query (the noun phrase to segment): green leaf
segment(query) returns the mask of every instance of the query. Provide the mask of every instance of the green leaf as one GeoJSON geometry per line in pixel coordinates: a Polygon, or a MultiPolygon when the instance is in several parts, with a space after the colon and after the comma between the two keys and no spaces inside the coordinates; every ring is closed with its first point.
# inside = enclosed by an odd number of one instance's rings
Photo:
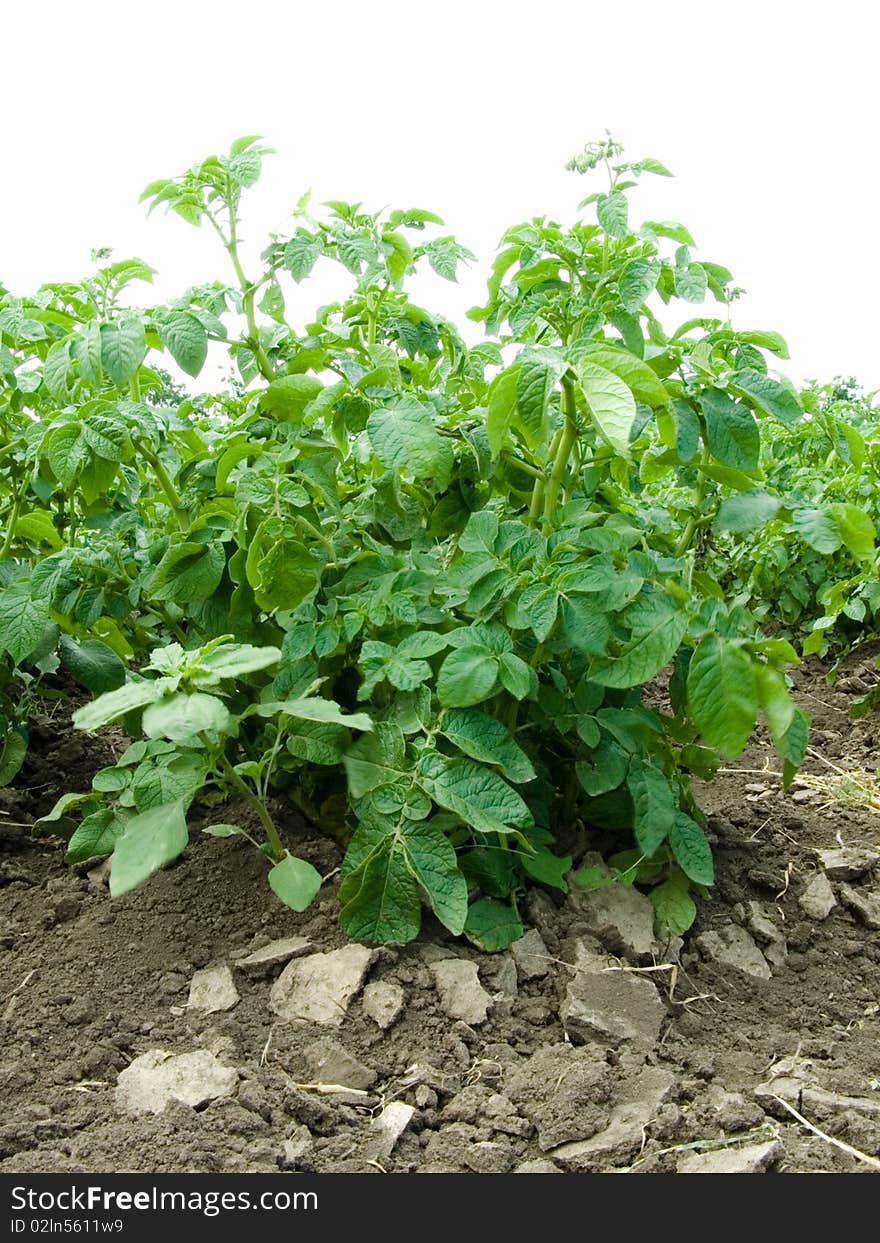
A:
{"type": "Polygon", "coordinates": [[[120,837],[127,826],[112,809],[102,808],[83,819],[69,840],[65,857],[66,863],[77,863],[99,856],[112,854],[120,837]]]}
{"type": "Polygon", "coordinates": [[[440,806],[455,813],[478,831],[507,833],[532,824],[532,814],[519,795],[494,771],[469,759],[450,759],[435,752],[426,752],[420,762],[420,783],[427,794],[440,806]]]}
{"type": "Polygon", "coordinates": [[[440,828],[431,821],[402,821],[398,824],[380,819],[375,823],[363,823],[352,840],[343,869],[343,879],[340,889],[340,921],[350,936],[361,940],[403,943],[417,935],[421,920],[419,885],[423,889],[438,919],[456,935],[462,931],[467,909],[467,884],[458,868],[455,850],[440,828]]]}
{"type": "Polygon", "coordinates": [[[856,505],[848,502],[839,502],[831,505],[831,512],[837,524],[841,539],[850,553],[858,560],[870,560],[874,554],[877,529],[871,516],[856,505]]]}
{"type": "Polygon", "coordinates": [[[484,763],[497,766],[505,777],[516,783],[525,783],[533,780],[536,774],[530,760],[513,739],[504,725],[492,716],[474,709],[459,709],[445,713],[442,719],[442,732],[458,749],[471,758],[484,763]]]}
{"type": "Polygon", "coordinates": [[[743,648],[715,634],[709,634],[701,640],[690,661],[687,678],[688,703],[695,721],[705,740],[728,758],[736,757],[745,746],[755,726],[759,704],[757,683],[751,658],[743,648]]]}
{"type": "MultiPolygon", "coordinates": [[[[729,382],[732,389],[740,394],[756,409],[789,427],[795,427],[803,415],[803,408],[797,395],[787,386],[756,370],[748,368],[734,372],[729,382]]],[[[741,339],[764,337],[764,344],[769,334],[747,334],[740,334],[741,339]]],[[[787,348],[781,357],[788,357],[787,348]]],[[[786,344],[778,337],[784,350],[786,344]]]]}
{"type": "Polygon", "coordinates": [[[62,542],[51,516],[46,510],[33,510],[17,519],[15,526],[15,535],[17,539],[22,539],[34,544],[45,544],[55,552],[62,547],[62,542]]]}
{"type": "Polygon", "coordinates": [[[345,727],[337,724],[308,721],[299,721],[288,730],[286,741],[287,750],[292,755],[307,762],[330,766],[340,763],[349,741],[349,735],[345,727]]]}
{"type": "Polygon", "coordinates": [[[224,703],[215,696],[200,692],[190,694],[182,693],[169,696],[149,705],[143,714],[142,727],[146,736],[152,738],[167,738],[177,742],[189,741],[203,731],[212,731],[222,734],[228,731],[230,724],[230,714],[224,703]]]}
{"type": "Polygon", "coordinates": [[[516,699],[521,701],[537,688],[537,679],[533,671],[528,664],[515,654],[511,652],[505,652],[500,655],[498,663],[498,675],[502,686],[516,699]]]}
{"type": "Polygon", "coordinates": [[[226,563],[225,551],[221,543],[204,544],[187,541],[170,547],[161,560],[152,579],[151,594],[158,601],[169,600],[181,604],[209,599],[216,591],[222,578],[226,563]]]}
{"type": "Polygon", "coordinates": [[[601,608],[595,597],[591,595],[586,598],[563,599],[561,606],[562,629],[566,639],[577,650],[595,656],[603,656],[611,636],[611,624],[607,614],[601,608]]]}
{"type": "Polygon", "coordinates": [[[281,650],[272,646],[257,647],[249,644],[223,644],[214,648],[199,659],[199,668],[190,680],[196,685],[210,685],[227,678],[236,678],[274,666],[281,658],[281,650]]]}
{"type": "Polygon", "coordinates": [[[404,736],[398,725],[393,722],[378,722],[373,732],[358,740],[345,756],[344,761],[351,798],[361,798],[376,789],[412,777],[406,766],[404,736]]]}
{"type": "Polygon", "coordinates": [[[119,688],[125,682],[126,670],[123,661],[108,645],[99,640],[89,639],[78,641],[67,635],[61,635],[60,646],[62,663],[79,683],[94,694],[99,694],[119,688]]]}
{"type": "Polygon", "coordinates": [[[521,362],[516,375],[516,404],[518,420],[528,447],[533,450],[544,438],[546,430],[546,418],[549,402],[559,377],[558,368],[553,368],[539,357],[526,357],[521,362]]]}
{"type": "Polygon", "coordinates": [[[311,272],[317,259],[323,252],[323,244],[320,238],[310,234],[303,230],[299,230],[286,244],[283,254],[283,262],[285,267],[291,274],[294,280],[298,283],[305,279],[311,272]]]}
{"type": "Polygon", "coordinates": [[[721,505],[714,524],[718,530],[739,533],[743,533],[764,527],[775,518],[782,504],[779,499],[759,490],[750,490],[725,499],[721,505]]]}
{"type": "Polygon", "coordinates": [[[9,785],[20,770],[27,753],[27,740],[17,729],[9,729],[0,744],[0,788],[9,785]]]}
{"type": "Polygon", "coordinates": [[[700,396],[700,403],[706,423],[706,431],[709,451],[723,465],[747,472],[758,471],[760,455],[760,432],[751,411],[719,389],[710,389],[700,396]]]}
{"type": "MultiPolygon", "coordinates": [[[[421,906],[417,884],[408,865],[405,851],[396,839],[392,838],[372,850],[358,868],[345,876],[339,891],[340,909],[339,922],[352,940],[390,944],[405,944],[418,934],[421,924],[421,906]]],[[[349,849],[356,845],[357,833],[349,849]]]]}
{"type": "Polygon", "coordinates": [[[676,266],[674,273],[674,285],[676,294],[684,300],[693,303],[703,303],[708,287],[708,278],[706,270],[702,265],[696,262],[692,262],[684,266],[676,266]]]}
{"type": "Polygon", "coordinates": [[[49,828],[51,833],[55,826],[62,830],[73,823],[69,814],[71,810],[94,804],[96,797],[94,793],[81,793],[69,792],[61,795],[50,811],[45,815],[35,820],[32,827],[34,833],[38,833],[45,828],[49,828]]]}
{"type": "Polygon", "coordinates": [[[518,915],[512,907],[489,899],[480,899],[469,907],[463,932],[473,943],[486,952],[499,952],[507,948],[522,937],[524,930],[518,915]]]}
{"type": "Polygon", "coordinates": [[[781,358],[787,360],[790,356],[786,341],[780,334],[774,331],[749,330],[745,332],[741,331],[736,334],[739,341],[764,349],[769,350],[781,358]]]}
{"type": "Polygon", "coordinates": [[[637,312],[656,287],[662,269],[658,260],[633,260],[626,265],[619,280],[618,289],[621,302],[625,310],[633,315],[637,312]]]}
{"type": "Polygon", "coordinates": [[[268,877],[270,887],[284,905],[297,912],[304,911],[311,903],[319,891],[322,883],[321,875],[311,863],[289,854],[270,869],[268,877]]]}
{"type": "Polygon", "coordinates": [[[280,609],[295,609],[314,591],[320,580],[321,566],[304,543],[294,538],[279,538],[271,542],[258,537],[254,540],[246,565],[247,578],[254,591],[254,597],[259,607],[269,611],[280,609]]]}
{"type": "Polygon", "coordinates": [[[89,384],[99,384],[102,378],[101,351],[101,328],[97,320],[92,320],[83,325],[80,335],[73,340],[72,353],[79,366],[80,373],[89,384]]]}
{"type": "Polygon", "coordinates": [[[187,374],[193,377],[198,376],[206,360],[208,348],[208,340],[205,328],[195,316],[187,312],[173,312],[165,322],[159,322],[158,329],[160,338],[180,368],[187,374]]]}
{"type": "Polygon", "coordinates": [[[88,456],[88,446],[79,426],[74,424],[66,424],[50,432],[45,442],[46,455],[53,473],[64,488],[70,488],[80,472],[88,456]]]}
{"type": "Polygon", "coordinates": [[[467,883],[459,868],[455,849],[440,828],[430,819],[405,824],[401,833],[411,871],[428,898],[434,914],[447,929],[456,935],[462,933],[467,913],[467,883]]]}
{"type": "Polygon", "coordinates": [[[762,663],[755,662],[753,666],[757,682],[760,705],[764,712],[773,738],[783,737],[794,719],[795,707],[784,676],[780,671],[762,663]]]}
{"type": "Polygon", "coordinates": [[[132,784],[132,792],[137,810],[142,811],[155,807],[178,802],[187,808],[205,782],[207,774],[207,764],[200,754],[184,753],[173,758],[166,763],[161,762],[166,757],[139,765],[135,772],[132,784]]]}
{"type": "Polygon", "coordinates": [[[49,618],[49,601],[44,598],[35,600],[31,597],[29,585],[19,581],[0,591],[0,647],[8,653],[15,664],[19,664],[35,650],[43,637],[49,618]]]}
{"type": "Polygon", "coordinates": [[[489,448],[493,459],[497,457],[501,449],[508,440],[511,424],[517,401],[518,375],[519,367],[506,369],[496,376],[489,387],[486,426],[489,448]]]}
{"type": "Polygon", "coordinates": [[[415,398],[402,398],[395,406],[376,409],[367,420],[367,432],[374,451],[381,464],[390,470],[401,471],[420,479],[435,476],[447,481],[453,465],[453,452],[450,444],[440,436],[434,424],[430,409],[415,398]]]}
{"type": "Polygon", "coordinates": [[[677,869],[669,878],[651,890],[650,897],[655,911],[655,929],[658,936],[681,936],[691,927],[696,917],[696,905],[690,896],[688,879],[677,869]]]}
{"type": "Polygon", "coordinates": [[[655,407],[666,405],[671,399],[662,382],[652,368],[629,352],[610,345],[590,342],[581,351],[581,355],[585,360],[598,365],[617,375],[628,387],[637,401],[655,407]]]}
{"type": "Polygon", "coordinates": [[[590,679],[605,687],[626,688],[644,684],[657,674],[674,656],[686,631],[688,622],[687,614],[665,594],[656,592],[640,596],[627,611],[626,619],[631,628],[630,637],[618,655],[602,658],[590,668],[590,679]]]}
{"type": "Polygon", "coordinates": [[[669,832],[669,843],[677,863],[686,876],[695,883],[708,886],[714,884],[714,870],[710,845],[701,826],[683,812],[677,812],[669,832]]]}
{"type": "Polygon", "coordinates": [[[188,844],[188,834],[184,810],[180,802],[148,810],[134,817],[127,822],[123,833],[116,843],[111,866],[109,886],[112,897],[118,897],[139,885],[156,871],[181,854],[188,844]]]}
{"type": "Polygon", "coordinates": [[[783,736],[773,738],[774,746],[784,761],[784,784],[787,789],[797,770],[803,762],[807,749],[809,738],[810,719],[802,709],[796,707],[791,723],[783,736]]]}
{"type": "Polygon", "coordinates": [[[127,315],[114,323],[102,324],[100,329],[101,339],[101,359],[104,370],[111,381],[118,387],[125,388],[137,372],[145,358],[147,348],[143,322],[138,315],[127,315]]]}
{"type": "Polygon", "coordinates": [[[624,456],[628,455],[630,434],[637,412],[636,402],[632,392],[625,382],[613,372],[587,359],[577,363],[576,370],[586,404],[593,420],[601,435],[614,450],[624,456]]]}
{"type": "Polygon", "coordinates": [[[521,861],[523,869],[528,876],[540,883],[560,890],[564,892],[568,892],[568,885],[565,879],[572,866],[572,856],[558,857],[547,849],[542,847],[533,855],[526,854],[522,856],[521,861]]]}
{"type": "Polygon", "coordinates": [[[437,693],[442,705],[446,707],[466,707],[483,701],[493,693],[497,683],[499,668],[498,660],[485,647],[473,645],[455,649],[446,656],[439,670],[437,681],[437,693]]]}
{"type": "Polygon", "coordinates": [[[243,831],[239,826],[226,823],[218,823],[203,827],[202,832],[218,838],[226,838],[236,836],[241,836],[243,831]]]}
{"type": "Polygon", "coordinates": [[[95,730],[158,698],[162,692],[161,687],[155,682],[149,681],[129,682],[117,689],[104,694],[74,712],[72,720],[75,728],[90,731],[95,730]]]}
{"type": "Polygon", "coordinates": [[[628,205],[626,196],[623,192],[615,190],[608,194],[601,195],[597,202],[597,217],[600,225],[613,238],[624,238],[628,231],[628,205]]]}
{"type": "Polygon", "coordinates": [[[831,508],[800,508],[793,511],[792,524],[798,533],[810,547],[823,554],[833,553],[841,547],[843,540],[839,524],[831,508]]]}
{"type": "Polygon", "coordinates": [[[296,424],[301,423],[306,407],[322,392],[324,385],[316,377],[306,374],[295,374],[284,376],[271,382],[266,390],[260,395],[259,404],[261,410],[285,422],[296,424]]]}
{"type": "Polygon", "coordinates": [[[578,761],[575,766],[578,779],[585,792],[592,797],[598,797],[618,788],[626,777],[631,758],[619,744],[604,735],[594,750],[590,761],[578,761]]]}
{"type": "Polygon", "coordinates": [[[373,728],[372,719],[365,713],[348,714],[333,701],[315,696],[306,696],[280,701],[272,701],[254,705],[248,712],[265,717],[284,715],[302,720],[340,725],[352,729],[368,731],[373,728]]]}
{"type": "Polygon", "coordinates": [[[637,843],[643,855],[648,858],[654,855],[670,833],[676,816],[677,806],[674,791],[662,771],[635,754],[630,762],[627,777],[627,786],[633,799],[634,813],[634,831],[637,843]]]}

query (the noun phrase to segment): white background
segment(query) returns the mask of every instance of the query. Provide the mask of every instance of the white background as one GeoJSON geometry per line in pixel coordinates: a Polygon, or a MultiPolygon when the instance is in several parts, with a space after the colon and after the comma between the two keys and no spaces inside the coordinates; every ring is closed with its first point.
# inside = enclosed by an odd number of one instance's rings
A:
{"type": "MultiPolygon", "coordinates": [[[[867,389],[880,388],[877,104],[878,32],[872,4],[842,0],[827,4],[781,0],[628,0],[624,3],[473,0],[397,3],[152,0],[148,3],[44,0],[0,9],[2,152],[0,170],[0,280],[16,293],[87,273],[91,247],[112,246],[116,258],[137,254],[159,269],[155,292],[144,287],[144,303],[174,295],[196,281],[226,276],[215,239],[160,211],[148,220],[137,199],[147,181],[176,173],[244,133],[261,133],[278,151],[244,204],[244,236],[255,257],[269,229],[283,231],[300,192],[311,186],[315,203],[330,197],[435,210],[479,260],[460,288],[427,276],[417,297],[458,320],[480,296],[496,242],[506,225],[540,213],[569,222],[580,199],[600,184],[564,171],[565,161],[608,127],[633,159],[650,154],[671,168],[677,179],[646,178],[634,196],[634,217],[681,219],[696,237],[701,257],[727,265],[749,293],[733,308],[736,326],[778,329],[788,338],[793,360],[783,369],[796,380],[854,374],[867,389]]],[[[289,309],[297,327],[327,292],[323,277],[299,290],[289,309]]]]}

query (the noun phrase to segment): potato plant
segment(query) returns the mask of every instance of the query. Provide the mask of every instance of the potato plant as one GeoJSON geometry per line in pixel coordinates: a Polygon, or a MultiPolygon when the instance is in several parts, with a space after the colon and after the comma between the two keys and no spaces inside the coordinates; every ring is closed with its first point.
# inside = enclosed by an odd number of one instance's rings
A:
{"type": "MultiPolygon", "coordinates": [[[[133,743],[85,794],[66,793],[41,827],[69,834],[69,858],[112,855],[112,891],[127,890],[185,849],[191,806],[228,801],[215,835],[245,832],[267,856],[268,880],[282,901],[301,910],[321,880],[287,845],[269,810],[270,795],[284,797],[346,846],[339,895],[341,925],[356,940],[403,943],[417,935],[424,905],[452,932],[495,950],[522,934],[517,900],[531,882],[566,890],[573,860],[561,851],[576,825],[614,836],[617,879],[650,887],[659,933],[683,932],[713,877],[711,852],[691,785],[744,748],[762,712],[790,778],[806,751],[807,717],[792,703],[783,669],[797,657],[788,641],[763,634],[753,612],[721,588],[699,559],[717,488],[748,499],[761,481],[761,441],[797,424],[803,410],[791,385],[770,375],[766,354],[785,354],[778,334],[734,330],[726,319],[735,291],[726,268],[694,258],[695,242],[681,223],[631,221],[632,192],[643,175],[669,175],[657,160],[628,161],[612,139],[589,145],[571,166],[604,177],[571,226],[536,217],[505,231],[483,305],[470,312],[487,339],[470,347],[452,323],[410,300],[406,281],[421,267],[448,281],[471,256],[428,210],[369,211],[359,204],[299,202],[288,234],[269,237],[258,272],[245,272],[240,246],[241,199],[258,178],[267,148],[250,136],[175,177],[152,182],[144,199],[216,234],[228,275],[164,305],[132,309],[132,287],[152,278],[148,264],[98,254],[91,278],[0,301],[0,504],[5,532],[0,583],[0,645],[16,670],[64,668],[97,697],[73,717],[87,731],[116,721],[133,743]],[[328,263],[348,272],[351,292],[296,326],[285,311],[288,289],[328,263]],[[168,355],[191,378],[200,375],[210,351],[225,352],[236,373],[223,392],[172,397],[159,369],[168,355]],[[723,307],[724,322],[692,316],[708,296],[723,307]],[[645,495],[656,480],[676,494],[674,509],[645,495]],[[672,332],[663,322],[683,303],[688,318],[672,332]]],[[[583,869],[573,883],[603,883],[583,869]]]]}

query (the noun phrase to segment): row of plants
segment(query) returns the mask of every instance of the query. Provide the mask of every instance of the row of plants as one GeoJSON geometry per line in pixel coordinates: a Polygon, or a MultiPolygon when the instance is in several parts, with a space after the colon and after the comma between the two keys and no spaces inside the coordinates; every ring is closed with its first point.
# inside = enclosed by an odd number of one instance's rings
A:
{"type": "MultiPolygon", "coordinates": [[[[66,792],[36,830],[66,837],[70,861],[112,854],[111,892],[124,893],[185,850],[191,820],[216,836],[247,836],[267,857],[268,881],[283,903],[304,910],[323,882],[272,813],[281,797],[346,846],[339,895],[341,925],[357,940],[401,943],[417,935],[425,905],[452,932],[494,950],[522,934],[517,902],[530,882],[567,889],[573,861],[562,849],[577,824],[613,835],[613,876],[649,887],[660,934],[684,932],[713,879],[712,855],[691,785],[740,752],[763,716],[790,780],[805,754],[809,721],[790,696],[784,668],[799,658],[732,560],[726,576],[714,570],[706,534],[719,529],[732,549],[770,494],[768,460],[804,426],[801,398],[769,365],[787,352],[778,333],[733,329],[728,312],[737,292],[724,266],[695,259],[692,235],[677,221],[631,221],[632,191],[644,175],[669,175],[657,160],[628,161],[611,138],[587,146],[572,167],[606,177],[571,226],[538,217],[506,230],[482,305],[471,312],[487,339],[470,346],[452,323],[409,299],[406,282],[422,267],[449,281],[472,256],[424,209],[367,212],[359,203],[297,204],[290,233],[269,237],[258,271],[246,273],[240,243],[241,197],[257,180],[268,149],[249,136],[176,177],[152,183],[144,199],[216,234],[230,276],[186,291],[175,302],[134,310],[134,285],[152,279],[150,266],[98,253],[95,274],[79,284],[49,284],[27,299],[0,290],[0,507],[5,535],[0,553],[0,708],[7,720],[1,777],[11,781],[26,752],[28,711],[67,674],[94,696],[72,718],[82,731],[116,726],[131,742],[86,792],[66,792]],[[349,273],[351,292],[296,327],[285,310],[292,286],[329,263],[349,273]],[[168,359],[195,381],[211,353],[225,352],[234,373],[222,391],[194,396],[169,387],[161,369],[168,359]],[[666,709],[646,704],[644,688],[669,672],[666,709]],[[691,314],[709,296],[722,308],[716,319],[691,314]],[[671,330],[668,321],[682,303],[689,318],[671,330]]],[[[843,548],[869,537],[850,500],[829,495],[843,548]]],[[[606,883],[597,873],[581,870],[577,884],[606,883]]]]}

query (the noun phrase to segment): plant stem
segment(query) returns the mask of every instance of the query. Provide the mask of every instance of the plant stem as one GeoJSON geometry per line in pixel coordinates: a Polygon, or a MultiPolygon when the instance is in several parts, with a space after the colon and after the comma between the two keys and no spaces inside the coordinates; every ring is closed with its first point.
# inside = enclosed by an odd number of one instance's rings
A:
{"type": "Polygon", "coordinates": [[[254,354],[259,369],[264,378],[271,382],[275,377],[274,370],[263,348],[260,344],[254,305],[256,287],[247,278],[243,270],[238,252],[237,224],[235,206],[231,196],[228,203],[229,217],[229,237],[223,241],[233,266],[243,297],[243,307],[248,329],[247,344],[254,354]]]}
{"type": "Polygon", "coordinates": [[[21,489],[15,496],[13,505],[9,520],[7,529],[0,552],[0,560],[4,559],[8,554],[15,536],[15,530],[17,523],[20,510],[22,497],[24,489],[21,489]]]}
{"type": "Polygon", "coordinates": [[[564,421],[545,495],[543,513],[544,523],[549,525],[551,521],[556,507],[563,478],[573,449],[577,439],[577,431],[574,419],[575,411],[574,382],[567,374],[563,379],[562,409],[564,421]]]}
{"type": "MultiPolygon", "coordinates": [[[[699,512],[704,498],[705,488],[705,474],[700,470],[698,480],[695,504],[695,512],[692,512],[687,521],[675,548],[674,555],[680,558],[690,549],[696,531],[705,521],[704,517],[699,512]]],[[[709,456],[708,449],[704,444],[701,460],[701,464],[705,465],[708,461],[709,456]]]]}
{"type": "MultiPolygon", "coordinates": [[[[546,484],[546,474],[536,480],[533,490],[529,513],[530,520],[537,522],[543,513],[546,484]]],[[[554,461],[563,433],[563,428],[558,429],[551,442],[547,457],[548,463],[554,461]]]]}
{"type": "Polygon", "coordinates": [[[186,534],[189,526],[181,499],[158,455],[148,448],[142,441],[137,441],[136,447],[154,471],[157,481],[169,504],[174,514],[181,532],[186,534]]]}
{"type": "Polygon", "coordinates": [[[285,857],[286,852],[276,827],[264,803],[253,791],[236,771],[225,755],[220,755],[220,763],[222,772],[255,811],[259,818],[264,830],[274,858],[277,863],[285,857]]]}

